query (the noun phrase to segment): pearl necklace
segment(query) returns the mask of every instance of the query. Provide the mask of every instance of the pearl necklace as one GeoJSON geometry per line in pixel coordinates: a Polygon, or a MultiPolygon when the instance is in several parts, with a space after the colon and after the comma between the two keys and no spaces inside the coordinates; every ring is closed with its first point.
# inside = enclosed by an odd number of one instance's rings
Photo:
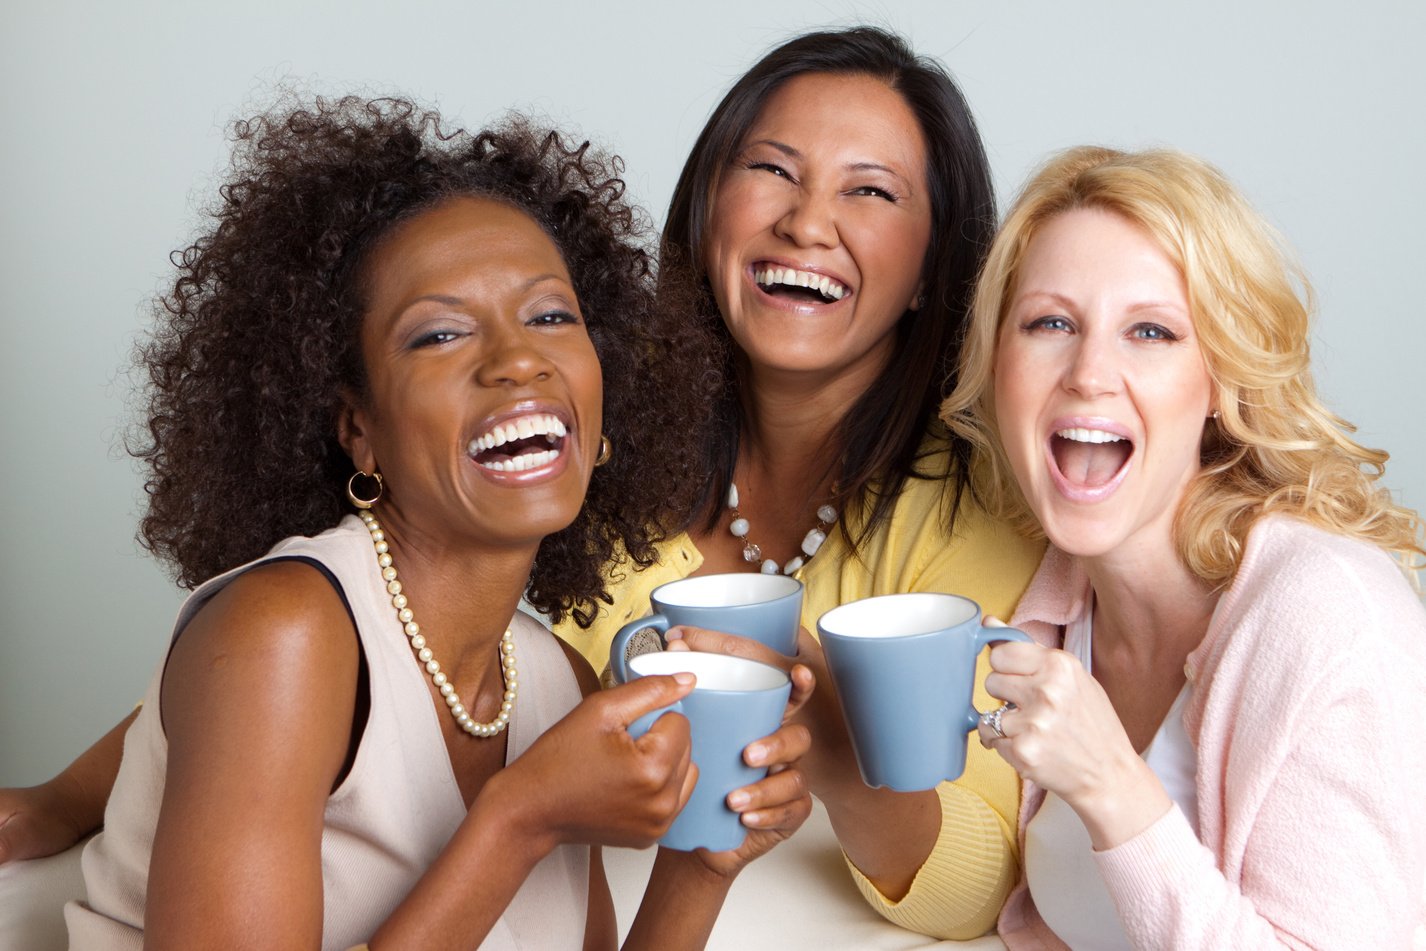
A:
{"type": "Polygon", "coordinates": [[[461,702],[457,691],[448,679],[420,631],[398,578],[384,533],[379,523],[370,511],[363,510],[358,513],[370,533],[387,592],[412,649],[446,703],[452,716],[463,731],[471,736],[492,737],[504,731],[508,725],[517,696],[518,686],[512,629],[507,627],[501,639],[499,647],[505,691],[500,710],[495,719],[484,723],[475,721],[461,702]]]}
{"type": "Polygon", "coordinates": [[[730,481],[726,504],[732,515],[730,533],[743,542],[743,559],[749,563],[758,563],[761,559],[760,571],[765,574],[778,574],[792,575],[816,554],[826,539],[826,533],[837,521],[837,510],[832,506],[824,503],[816,511],[818,525],[807,532],[801,543],[801,555],[795,556],[780,567],[772,558],[763,560],[760,546],[748,539],[751,522],[739,512],[739,497],[736,485],[730,481]]]}

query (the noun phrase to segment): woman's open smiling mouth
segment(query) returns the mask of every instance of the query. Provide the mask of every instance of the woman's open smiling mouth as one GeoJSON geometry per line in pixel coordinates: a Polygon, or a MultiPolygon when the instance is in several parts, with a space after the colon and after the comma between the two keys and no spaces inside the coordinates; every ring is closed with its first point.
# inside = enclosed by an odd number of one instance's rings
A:
{"type": "Polygon", "coordinates": [[[1129,470],[1135,447],[1124,427],[1101,420],[1077,420],[1059,420],[1047,441],[1046,454],[1052,479],[1061,494],[1073,501],[1097,502],[1111,495],[1122,482],[1129,470]]]}
{"type": "Polygon", "coordinates": [[[486,432],[470,441],[466,452],[479,468],[490,473],[532,473],[538,470],[551,468],[563,455],[568,429],[564,422],[552,413],[532,412],[508,418],[494,425],[486,432]]]}

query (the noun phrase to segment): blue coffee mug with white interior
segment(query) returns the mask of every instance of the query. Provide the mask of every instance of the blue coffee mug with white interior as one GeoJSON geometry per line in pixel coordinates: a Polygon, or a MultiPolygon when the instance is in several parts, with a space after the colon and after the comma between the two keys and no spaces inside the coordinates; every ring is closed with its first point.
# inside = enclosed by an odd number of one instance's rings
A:
{"type": "Polygon", "coordinates": [[[1027,634],[1010,627],[984,627],[978,603],[950,593],[904,593],[861,599],[827,611],[818,621],[819,636],[863,779],[868,786],[905,791],[926,790],[959,777],[964,770],[968,733],[977,727],[981,714],[972,703],[977,657],[984,648],[997,641],[1031,641],[1027,634]]]}
{"type": "Polygon", "coordinates": [[[680,651],[648,653],[631,658],[627,666],[629,678],[690,672],[696,677],[695,687],[688,695],[671,705],[644,715],[628,727],[632,737],[642,736],[663,713],[679,712],[690,720],[691,760],[699,769],[697,781],[690,798],[659,843],[667,848],[686,851],[701,847],[719,851],[740,847],[747,831],[737,814],[726,805],[726,797],[734,790],[766,777],[768,768],[747,766],[742,756],[746,746],[775,732],[780,727],[792,686],[786,672],[763,663],[722,654],[680,651]]]}
{"type": "Polygon", "coordinates": [[[674,626],[687,625],[745,637],[759,642],[786,656],[794,656],[802,608],[803,588],[801,581],[787,576],[746,572],[691,577],[660,585],[649,595],[654,614],[624,624],[612,639],[610,651],[610,666],[616,680],[626,682],[630,677],[628,665],[631,656],[641,652],[630,649],[632,640],[645,629],[653,629],[661,634],[674,626]]]}

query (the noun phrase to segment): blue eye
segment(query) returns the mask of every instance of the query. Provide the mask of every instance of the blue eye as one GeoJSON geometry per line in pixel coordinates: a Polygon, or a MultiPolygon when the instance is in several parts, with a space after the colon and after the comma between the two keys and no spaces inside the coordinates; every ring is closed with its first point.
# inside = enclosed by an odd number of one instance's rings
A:
{"type": "Polygon", "coordinates": [[[1136,324],[1131,330],[1131,335],[1138,339],[1172,341],[1180,339],[1176,334],[1161,325],[1149,323],[1136,324]]]}
{"type": "Polygon", "coordinates": [[[1031,320],[1024,328],[1029,331],[1038,330],[1044,330],[1058,332],[1068,332],[1072,330],[1070,322],[1064,316],[1050,315],[1031,320]]]}

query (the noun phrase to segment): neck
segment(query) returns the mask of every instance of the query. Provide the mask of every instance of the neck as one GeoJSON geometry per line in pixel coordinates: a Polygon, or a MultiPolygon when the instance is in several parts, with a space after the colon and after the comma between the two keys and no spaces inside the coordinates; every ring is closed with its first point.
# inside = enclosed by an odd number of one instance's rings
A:
{"type": "Polygon", "coordinates": [[[1149,552],[1137,551],[1130,557],[1123,554],[1084,560],[1095,596],[1094,636],[1097,655],[1101,648],[1138,657],[1146,667],[1161,662],[1178,669],[1186,657],[1202,641],[1220,594],[1191,572],[1181,562],[1170,544],[1149,552]]]}
{"type": "Polygon", "coordinates": [[[416,620],[444,669],[462,691],[481,683],[499,683],[499,664],[495,648],[514,614],[529,577],[538,545],[497,550],[444,534],[424,531],[405,518],[397,506],[383,505],[373,511],[385,533],[393,563],[416,620]]]}
{"type": "Polygon", "coordinates": [[[816,373],[776,370],[742,361],[740,396],[742,423],[738,462],[755,478],[771,476],[784,486],[805,491],[809,497],[825,486],[833,466],[842,451],[838,431],[846,415],[872,384],[885,360],[869,361],[839,373],[816,373]]]}

